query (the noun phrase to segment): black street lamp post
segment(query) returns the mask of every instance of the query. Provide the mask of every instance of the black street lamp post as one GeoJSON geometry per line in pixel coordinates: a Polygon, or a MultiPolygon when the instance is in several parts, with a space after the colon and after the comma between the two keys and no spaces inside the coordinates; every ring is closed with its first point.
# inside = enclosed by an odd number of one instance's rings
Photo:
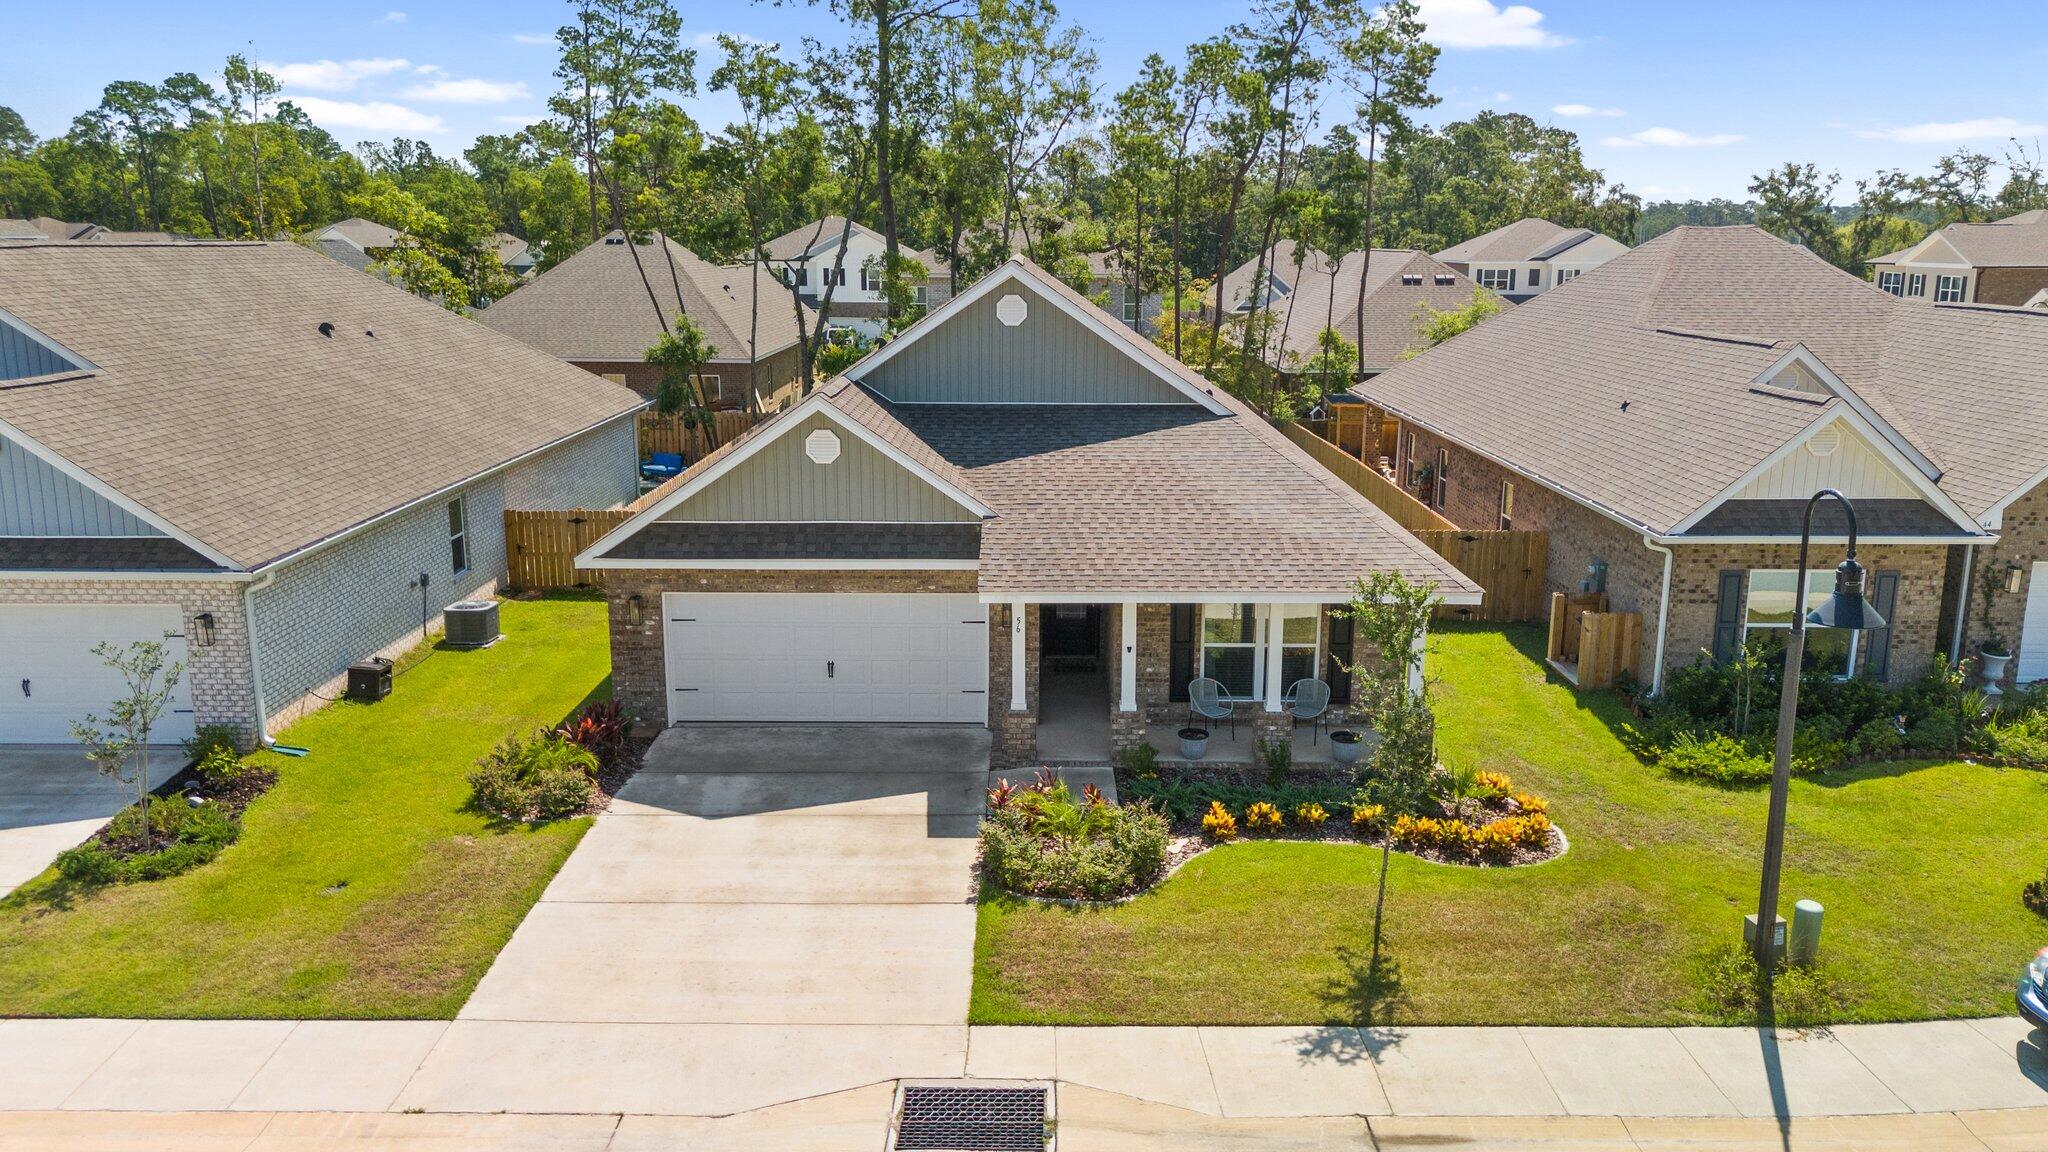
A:
{"type": "Polygon", "coordinates": [[[1767,978],[1775,969],[1776,926],[1790,770],[1806,626],[1860,630],[1884,628],[1884,621],[1865,599],[1865,568],[1856,560],[1857,526],[1853,504],[1836,489],[1824,489],[1814,494],[1806,503],[1795,581],[1795,599],[1785,657],[1757,918],[1752,944],[1759,971],[1767,978]],[[1809,613],[1804,611],[1813,511],[1824,497],[1841,503],[1847,520],[1847,554],[1835,573],[1835,588],[1831,597],[1809,613]]]}

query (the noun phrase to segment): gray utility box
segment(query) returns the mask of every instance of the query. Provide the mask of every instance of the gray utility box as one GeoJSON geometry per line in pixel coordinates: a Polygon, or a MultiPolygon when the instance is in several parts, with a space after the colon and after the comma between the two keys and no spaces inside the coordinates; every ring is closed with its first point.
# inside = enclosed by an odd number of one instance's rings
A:
{"type": "Polygon", "coordinates": [[[472,600],[456,602],[444,609],[445,639],[449,647],[470,649],[487,647],[501,638],[499,627],[499,603],[494,600],[472,600]]]}

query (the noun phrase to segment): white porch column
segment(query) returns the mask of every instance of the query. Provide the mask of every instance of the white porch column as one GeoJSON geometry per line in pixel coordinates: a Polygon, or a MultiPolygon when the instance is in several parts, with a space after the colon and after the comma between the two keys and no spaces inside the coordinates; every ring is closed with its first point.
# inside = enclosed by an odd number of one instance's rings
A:
{"type": "Polygon", "coordinates": [[[1120,712],[1135,712],[1137,708],[1136,668],[1137,620],[1137,606],[1135,602],[1126,602],[1121,605],[1121,646],[1122,652],[1119,664],[1120,674],[1120,712]]]}
{"type": "Polygon", "coordinates": [[[1010,672],[1011,685],[1010,712],[1024,712],[1027,708],[1027,682],[1026,603],[1019,601],[1011,604],[1011,649],[1010,672]]]}
{"type": "Polygon", "coordinates": [[[1420,693],[1423,687],[1425,674],[1424,664],[1427,641],[1427,624],[1423,631],[1418,633],[1415,639],[1412,660],[1409,667],[1408,688],[1411,694],[1420,693]]]}
{"type": "Polygon", "coordinates": [[[1282,712],[1282,699],[1285,687],[1281,682],[1283,675],[1283,649],[1284,619],[1280,604],[1262,605],[1266,623],[1265,675],[1264,707],[1267,713],[1282,712]]]}

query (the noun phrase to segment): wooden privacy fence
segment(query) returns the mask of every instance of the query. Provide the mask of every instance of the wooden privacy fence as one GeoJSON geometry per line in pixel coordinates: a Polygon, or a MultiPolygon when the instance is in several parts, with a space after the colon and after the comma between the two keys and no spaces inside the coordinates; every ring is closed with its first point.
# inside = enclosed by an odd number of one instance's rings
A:
{"type": "Polygon", "coordinates": [[[1467,531],[1434,529],[1414,531],[1415,536],[1486,590],[1480,606],[1442,606],[1437,611],[1438,618],[1504,622],[1543,620],[1547,605],[1544,593],[1547,575],[1547,533],[1539,531],[1467,531]]]}
{"type": "Polygon", "coordinates": [[[1290,422],[1277,425],[1283,434],[1311,455],[1323,466],[1388,514],[1401,526],[1411,531],[1438,530],[1456,531],[1458,526],[1404,491],[1393,482],[1302,426],[1290,422]]]}
{"type": "Polygon", "coordinates": [[[1605,593],[1553,593],[1550,603],[1548,663],[1579,689],[1610,688],[1622,673],[1637,676],[1643,624],[1639,612],[1609,612],[1605,593]]]}
{"type": "Polygon", "coordinates": [[[631,508],[528,511],[508,510],[504,513],[506,553],[511,586],[526,589],[564,588],[582,584],[602,586],[603,570],[578,570],[574,565],[574,557],[634,514],[631,508]]]}
{"type": "MultiPolygon", "coordinates": [[[[645,460],[654,452],[681,453],[686,461],[694,462],[713,449],[704,429],[687,425],[682,415],[663,416],[644,409],[638,416],[639,454],[645,460]]],[[[714,415],[718,444],[728,443],[754,425],[755,417],[745,410],[719,410],[714,415]]]]}

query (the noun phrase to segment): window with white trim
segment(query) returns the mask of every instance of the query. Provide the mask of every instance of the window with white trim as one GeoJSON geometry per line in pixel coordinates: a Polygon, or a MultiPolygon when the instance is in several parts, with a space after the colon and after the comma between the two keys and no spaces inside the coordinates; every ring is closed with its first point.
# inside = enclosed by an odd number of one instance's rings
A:
{"type": "Polygon", "coordinates": [[[1924,297],[1926,293],[1926,275],[1921,273],[1913,273],[1908,276],[1906,296],[1915,297],[1924,297]]]}
{"type": "Polygon", "coordinates": [[[467,518],[464,498],[459,496],[448,503],[447,512],[451,558],[451,567],[453,574],[459,576],[467,572],[470,567],[470,555],[467,538],[467,518]]]}
{"type": "Polygon", "coordinates": [[[917,285],[912,288],[912,303],[916,308],[923,309],[929,306],[929,290],[927,285],[917,285]]]}
{"type": "Polygon", "coordinates": [[[1476,276],[1477,282],[1480,286],[1496,291],[1512,291],[1515,287],[1515,269],[1500,269],[1482,268],[1477,270],[1476,276]]]}
{"type": "Polygon", "coordinates": [[[1202,610],[1200,675],[1219,681],[1226,698],[1238,700],[1263,700],[1266,686],[1264,647],[1276,619],[1281,630],[1281,688],[1283,696],[1297,681],[1316,677],[1319,666],[1321,613],[1317,605],[1279,605],[1262,614],[1254,604],[1205,604],[1202,610]]]}
{"type": "Polygon", "coordinates": [[[1451,286],[1455,284],[1456,280],[1455,274],[1449,273],[1436,273],[1434,276],[1434,283],[1438,286],[1451,286]]]}
{"type": "Polygon", "coordinates": [[[718,401],[726,399],[722,384],[722,378],[720,374],[711,374],[699,373],[697,377],[699,382],[700,394],[708,401],[718,401]]]}
{"type": "Polygon", "coordinates": [[[1513,529],[1515,489],[1513,481],[1502,480],[1499,501],[1498,528],[1505,532],[1513,529]]]}
{"type": "Polygon", "coordinates": [[[1141,313],[1142,297],[1132,289],[1127,287],[1120,290],[1122,295],[1121,307],[1123,323],[1135,327],[1140,321],[1141,313]]]}
{"type": "Polygon", "coordinates": [[[789,277],[789,281],[792,286],[800,288],[808,286],[808,268],[799,265],[789,267],[786,271],[789,277]]]}
{"type": "Polygon", "coordinates": [[[860,287],[863,292],[879,292],[882,287],[882,278],[878,272],[865,265],[860,269],[860,287]]]}
{"type": "Polygon", "coordinates": [[[1936,284],[1934,300],[1938,303],[1953,303],[1964,302],[1965,277],[1958,275],[1939,275],[1936,279],[1936,284]]]}
{"type": "Polygon", "coordinates": [[[1584,270],[1579,268],[1558,268],[1556,278],[1556,285],[1578,278],[1584,270]]]}
{"type": "Polygon", "coordinates": [[[1433,479],[1432,504],[1437,510],[1441,511],[1446,507],[1448,490],[1449,463],[1448,448],[1439,446],[1433,479]]]}
{"type": "Polygon", "coordinates": [[[1904,296],[1904,278],[1903,273],[1896,271],[1879,272],[1878,283],[1880,289],[1895,296],[1904,296]]]}
{"type": "MultiPolygon", "coordinates": [[[[1767,659],[1780,659],[1789,635],[1795,604],[1804,604],[1798,611],[1809,612],[1823,604],[1833,593],[1834,572],[1830,569],[1808,571],[1803,598],[1796,588],[1798,574],[1792,570],[1751,570],[1748,574],[1748,591],[1745,603],[1744,645],[1754,640],[1767,659]]],[[[1853,672],[1860,648],[1860,630],[1807,628],[1802,667],[1807,669],[1824,668],[1841,677],[1853,672]]]]}
{"type": "Polygon", "coordinates": [[[821,269],[821,287],[843,287],[846,282],[845,269],[841,268],[826,267],[821,269]]]}

